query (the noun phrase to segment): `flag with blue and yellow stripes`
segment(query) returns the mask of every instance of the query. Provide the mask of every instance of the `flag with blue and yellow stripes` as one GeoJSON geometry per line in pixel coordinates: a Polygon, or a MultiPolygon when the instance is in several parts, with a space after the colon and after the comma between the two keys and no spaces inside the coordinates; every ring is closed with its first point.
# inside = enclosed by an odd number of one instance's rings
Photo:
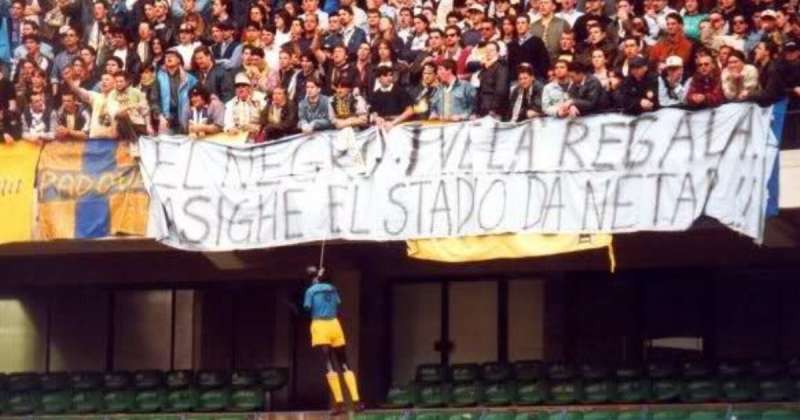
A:
{"type": "Polygon", "coordinates": [[[131,153],[130,143],[112,140],[98,139],[79,142],[54,142],[46,144],[42,150],[37,172],[38,202],[38,231],[40,239],[98,238],[114,235],[145,235],[147,226],[149,198],[144,187],[138,165],[131,153]]]}

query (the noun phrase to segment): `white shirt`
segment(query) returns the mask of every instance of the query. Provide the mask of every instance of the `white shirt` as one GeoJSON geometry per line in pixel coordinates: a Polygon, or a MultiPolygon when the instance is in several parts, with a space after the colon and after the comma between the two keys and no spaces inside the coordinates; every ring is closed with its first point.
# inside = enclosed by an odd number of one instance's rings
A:
{"type": "MultiPolygon", "coordinates": [[[[329,17],[327,13],[319,9],[316,12],[316,13],[318,20],[318,27],[324,31],[328,29],[328,23],[329,17]]],[[[301,21],[305,19],[305,13],[304,12],[300,17],[301,21]]]]}
{"type": "Polygon", "coordinates": [[[115,49],[112,55],[119,58],[122,62],[123,64],[122,69],[125,70],[129,70],[125,68],[128,51],[127,49],[115,49]]]}
{"type": "Polygon", "coordinates": [[[192,57],[194,52],[196,48],[202,45],[200,42],[196,41],[190,44],[179,44],[173,48],[180,54],[183,59],[184,65],[184,70],[190,71],[192,67],[192,57]]]}
{"type": "Polygon", "coordinates": [[[573,9],[572,12],[567,13],[562,11],[557,13],[556,12],[556,16],[563,19],[569,23],[570,27],[574,27],[575,23],[578,18],[584,14],[576,9],[573,9]]]}

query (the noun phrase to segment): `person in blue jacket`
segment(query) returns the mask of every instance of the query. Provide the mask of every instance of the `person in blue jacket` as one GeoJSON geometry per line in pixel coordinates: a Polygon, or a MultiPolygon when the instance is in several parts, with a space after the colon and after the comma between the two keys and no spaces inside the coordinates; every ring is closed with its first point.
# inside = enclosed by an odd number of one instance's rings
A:
{"type": "Polygon", "coordinates": [[[312,281],[312,285],[305,291],[303,307],[310,313],[312,319],[310,327],[312,347],[319,347],[325,355],[327,366],[326,378],[335,402],[333,414],[341,414],[344,410],[344,399],[339,377],[341,372],[356,411],[361,411],[363,407],[359,396],[356,377],[352,370],[348,367],[346,356],[346,340],[340,323],[337,317],[338,310],[341,300],[337,290],[332,284],[322,281],[324,273],[324,268],[309,267],[309,273],[315,275],[312,281]]]}

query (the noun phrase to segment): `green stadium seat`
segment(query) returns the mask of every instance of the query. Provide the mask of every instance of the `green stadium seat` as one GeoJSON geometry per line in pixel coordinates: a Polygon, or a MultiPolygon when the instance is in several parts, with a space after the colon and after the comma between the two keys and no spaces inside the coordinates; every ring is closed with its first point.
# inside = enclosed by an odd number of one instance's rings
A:
{"type": "Polygon", "coordinates": [[[522,411],[515,414],[514,420],[545,420],[547,413],[539,412],[528,412],[522,411]]]}
{"type": "Polygon", "coordinates": [[[549,420],[583,420],[583,413],[576,411],[562,411],[558,412],[551,412],[547,414],[546,419],[549,420]]]}
{"type": "Polygon", "coordinates": [[[448,381],[448,374],[447,367],[439,364],[424,364],[417,367],[416,374],[416,382],[423,384],[438,384],[448,381]]]}
{"type": "Polygon", "coordinates": [[[543,362],[536,360],[521,360],[513,363],[512,368],[512,373],[517,382],[514,392],[514,403],[518,405],[535,405],[543,403],[546,398],[547,392],[545,366],[543,362]]]}
{"type": "Polygon", "coordinates": [[[582,402],[593,404],[597,404],[609,402],[615,399],[616,384],[610,377],[610,371],[606,366],[586,364],[581,367],[581,375],[584,379],[583,388],[583,393],[582,402]]]}
{"type": "Polygon", "coordinates": [[[478,405],[481,401],[482,395],[482,385],[478,382],[480,367],[476,364],[456,364],[450,367],[450,375],[453,382],[451,396],[451,400],[450,404],[455,407],[466,407],[478,405]]]}
{"type": "Polygon", "coordinates": [[[719,364],[718,369],[718,375],[720,382],[721,399],[730,402],[742,402],[755,400],[757,393],[756,383],[752,379],[749,366],[743,363],[735,362],[724,362],[719,364]]]}
{"type": "Polygon", "coordinates": [[[410,385],[395,385],[391,386],[387,394],[385,405],[386,408],[409,408],[415,404],[415,390],[413,385],[409,384],[410,385]]]}
{"type": "Polygon", "coordinates": [[[450,400],[450,388],[448,384],[444,383],[422,383],[418,385],[418,395],[416,399],[416,406],[423,408],[436,408],[443,407],[449,404],[450,400]]]}
{"type": "Polygon", "coordinates": [[[130,373],[122,371],[116,372],[106,373],[103,378],[104,385],[103,402],[103,411],[110,413],[121,413],[133,411],[135,400],[135,393],[133,389],[132,377],[130,373]]]}
{"type": "Polygon", "coordinates": [[[652,420],[689,420],[690,413],[686,411],[682,410],[668,409],[659,409],[657,410],[653,410],[651,416],[652,420]]]}
{"type": "Polygon", "coordinates": [[[758,390],[758,400],[768,402],[789,400],[792,396],[793,392],[793,385],[788,376],[785,364],[779,362],[767,361],[754,361],[752,365],[752,370],[753,376],[756,381],[758,390]]]}
{"type": "Polygon", "coordinates": [[[72,403],[72,391],[70,387],[70,379],[68,373],[50,373],[41,375],[39,379],[41,384],[42,394],[41,406],[43,414],[62,414],[67,412],[71,409],[72,403]]]}
{"type": "Polygon", "coordinates": [[[776,409],[772,410],[767,410],[762,412],[761,420],[797,420],[800,416],[800,412],[792,410],[780,409],[776,409]]]}
{"type": "Polygon", "coordinates": [[[613,411],[591,411],[583,414],[583,420],[617,420],[617,413],[613,411]]]}
{"type": "Polygon", "coordinates": [[[476,381],[463,383],[455,383],[452,385],[451,392],[450,405],[456,407],[465,407],[476,406],[482,401],[483,393],[483,389],[482,384],[476,381]]]}
{"type": "Polygon", "coordinates": [[[153,370],[142,370],[133,373],[133,385],[135,392],[134,411],[144,413],[151,413],[161,411],[166,404],[167,394],[164,388],[164,376],[161,371],[153,370]]]}
{"type": "Polygon", "coordinates": [[[226,413],[224,414],[219,414],[215,416],[214,415],[214,420],[251,420],[251,416],[249,414],[243,413],[226,413]]]}
{"type": "Polygon", "coordinates": [[[229,386],[230,378],[227,373],[220,371],[200,371],[197,376],[196,380],[199,393],[199,399],[195,411],[207,412],[224,411],[228,408],[230,401],[231,394],[229,386]]]}
{"type": "Polygon", "coordinates": [[[78,372],[70,374],[70,382],[72,390],[72,400],[70,413],[81,414],[95,413],[102,410],[103,402],[103,395],[101,389],[103,381],[102,373],[94,372],[78,372]]]}
{"type": "Polygon", "coordinates": [[[233,373],[231,379],[231,384],[232,388],[230,406],[227,408],[231,411],[258,411],[263,410],[265,403],[265,391],[260,384],[260,376],[258,372],[246,370],[238,370],[233,373]]]}
{"type": "Polygon", "coordinates": [[[650,400],[654,402],[663,403],[673,402],[679,400],[683,391],[683,381],[678,377],[678,373],[673,364],[665,363],[650,363],[648,366],[648,373],[651,383],[650,400]]]}
{"type": "Polygon", "coordinates": [[[582,400],[582,389],[581,382],[578,380],[575,369],[571,365],[563,363],[553,363],[547,366],[547,374],[549,379],[548,396],[548,402],[555,404],[572,404],[582,400]]]}
{"type": "Polygon", "coordinates": [[[643,377],[643,373],[641,368],[636,366],[626,366],[617,368],[615,372],[616,380],[615,398],[614,401],[620,403],[639,403],[649,399],[650,384],[648,380],[643,377]]]}
{"type": "Polygon", "coordinates": [[[504,382],[512,379],[512,366],[503,362],[488,362],[481,365],[481,377],[485,382],[490,383],[504,382]]]}
{"type": "Polygon", "coordinates": [[[388,412],[383,414],[382,420],[414,420],[414,414],[409,411],[395,411],[393,412],[388,412]]]}
{"type": "Polygon", "coordinates": [[[184,370],[171,371],[166,374],[166,384],[167,392],[164,410],[168,412],[183,412],[192,411],[197,407],[199,400],[199,394],[197,390],[194,386],[193,372],[184,370]]]}
{"type": "MultiPolygon", "coordinates": [[[[485,384],[483,391],[483,400],[485,405],[490,406],[506,406],[514,403],[519,395],[517,392],[518,388],[514,381],[508,380],[509,381],[491,383],[485,384]]],[[[520,405],[530,405],[528,404],[520,403],[520,405]]]]}
{"type": "Polygon", "coordinates": [[[40,390],[36,389],[29,389],[31,390],[19,391],[11,391],[10,390],[6,409],[6,413],[13,415],[23,415],[32,414],[41,411],[41,401],[42,395],[40,390]]]}
{"type": "Polygon", "coordinates": [[[261,384],[267,392],[274,392],[284,387],[288,382],[289,373],[287,368],[267,368],[259,370],[260,382],[261,384]]]}
{"type": "Polygon", "coordinates": [[[714,372],[706,363],[694,361],[684,363],[682,368],[684,380],[683,389],[681,396],[682,401],[689,403],[697,403],[717,401],[721,398],[720,386],[718,380],[713,376],[714,372]]]}

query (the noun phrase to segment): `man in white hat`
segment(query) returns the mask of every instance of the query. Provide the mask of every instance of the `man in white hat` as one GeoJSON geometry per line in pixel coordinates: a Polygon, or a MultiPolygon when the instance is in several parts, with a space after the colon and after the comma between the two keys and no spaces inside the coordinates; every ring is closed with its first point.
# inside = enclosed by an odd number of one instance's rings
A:
{"type": "Polygon", "coordinates": [[[261,111],[265,105],[263,101],[253,96],[251,82],[245,73],[239,73],[234,77],[235,97],[227,102],[225,106],[224,121],[224,131],[233,134],[245,132],[250,140],[260,131],[259,116],[261,111]]]}
{"type": "Polygon", "coordinates": [[[660,105],[666,107],[673,106],[680,106],[685,104],[685,98],[688,87],[688,81],[684,82],[684,63],[681,57],[675,55],[671,55],[665,60],[664,67],[665,67],[663,75],[659,79],[658,97],[660,105]]]}

